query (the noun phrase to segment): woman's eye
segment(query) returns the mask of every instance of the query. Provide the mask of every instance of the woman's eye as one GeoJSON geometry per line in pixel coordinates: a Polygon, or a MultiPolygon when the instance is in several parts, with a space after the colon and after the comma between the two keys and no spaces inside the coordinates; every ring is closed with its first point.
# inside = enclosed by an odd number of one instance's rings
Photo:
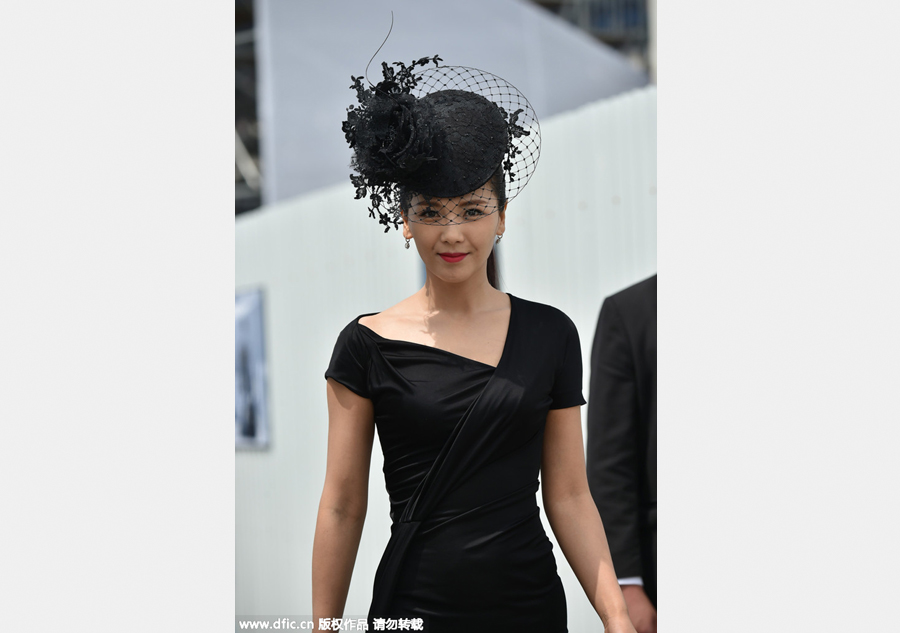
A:
{"type": "Polygon", "coordinates": [[[420,217],[425,218],[434,218],[438,216],[438,213],[435,209],[427,208],[419,212],[420,217]]]}
{"type": "Polygon", "coordinates": [[[481,209],[475,208],[470,208],[466,210],[466,217],[479,217],[485,214],[481,209]]]}

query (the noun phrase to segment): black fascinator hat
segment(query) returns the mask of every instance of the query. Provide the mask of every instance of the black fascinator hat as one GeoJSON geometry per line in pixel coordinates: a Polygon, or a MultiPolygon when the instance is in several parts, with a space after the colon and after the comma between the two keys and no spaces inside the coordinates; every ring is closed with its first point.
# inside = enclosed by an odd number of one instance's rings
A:
{"type": "MultiPolygon", "coordinates": [[[[402,193],[416,193],[428,198],[454,198],[476,191],[502,170],[506,200],[514,198],[531,177],[540,154],[540,132],[537,119],[527,99],[513,86],[501,78],[478,69],[456,66],[439,66],[440,57],[424,57],[407,66],[401,62],[382,64],[383,81],[368,88],[363,85],[363,77],[351,77],[359,105],[349,107],[343,126],[346,140],[354,151],[351,165],[357,173],[350,176],[358,199],[369,198],[369,217],[377,217],[386,231],[401,224],[400,197],[402,193]]],[[[480,215],[434,214],[426,221],[441,224],[467,221],[498,210],[487,209],[480,215]]],[[[424,222],[422,218],[410,214],[409,220],[424,222]]]]}

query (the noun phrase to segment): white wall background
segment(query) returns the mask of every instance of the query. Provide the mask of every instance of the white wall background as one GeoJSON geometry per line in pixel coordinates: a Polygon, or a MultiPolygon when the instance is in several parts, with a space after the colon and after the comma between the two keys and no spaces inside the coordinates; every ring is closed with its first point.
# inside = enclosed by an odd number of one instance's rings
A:
{"type": "MultiPolygon", "coordinates": [[[[265,291],[272,444],[268,451],[236,453],[236,614],[311,616],[311,554],[317,506],[324,478],[327,425],[324,372],[339,331],[358,314],[382,310],[416,291],[421,283],[420,262],[415,249],[405,250],[399,231],[386,234],[367,216],[365,201],[355,201],[349,182],[239,216],[236,225],[236,287],[262,286],[265,291]]],[[[517,296],[554,305],[566,312],[578,326],[585,363],[584,387],[588,398],[590,348],[602,298],[656,273],[656,88],[649,87],[586,106],[542,121],[542,155],[532,181],[508,207],[506,233],[498,248],[502,288],[517,296]]],[[[373,450],[369,510],[344,616],[365,616],[370,601],[372,578],[389,535],[388,499],[384,487],[380,449],[376,440],[373,450]]],[[[573,633],[597,631],[600,623],[545,523],[554,546],[569,605],[569,630],[573,633]]]]}

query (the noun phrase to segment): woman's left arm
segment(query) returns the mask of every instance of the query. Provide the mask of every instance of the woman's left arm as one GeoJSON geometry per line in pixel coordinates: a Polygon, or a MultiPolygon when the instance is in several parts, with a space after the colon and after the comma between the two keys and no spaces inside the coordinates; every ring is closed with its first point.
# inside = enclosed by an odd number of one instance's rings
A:
{"type": "Polygon", "coordinates": [[[549,410],[546,423],[542,459],[542,498],[545,511],[554,534],[565,556],[595,609],[604,623],[605,633],[635,633],[628,616],[627,609],[614,569],[602,522],[589,490],[586,474],[580,411],[579,406],[549,410]]]}

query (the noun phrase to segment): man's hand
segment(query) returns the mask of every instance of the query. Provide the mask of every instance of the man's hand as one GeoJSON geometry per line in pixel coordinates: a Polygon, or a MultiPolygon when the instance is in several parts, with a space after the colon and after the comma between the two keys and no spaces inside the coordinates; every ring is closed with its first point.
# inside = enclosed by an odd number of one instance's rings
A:
{"type": "Polygon", "coordinates": [[[624,585],[621,587],[625,600],[631,621],[637,633],[657,633],[657,612],[644,591],[643,587],[639,585],[624,585]]]}

